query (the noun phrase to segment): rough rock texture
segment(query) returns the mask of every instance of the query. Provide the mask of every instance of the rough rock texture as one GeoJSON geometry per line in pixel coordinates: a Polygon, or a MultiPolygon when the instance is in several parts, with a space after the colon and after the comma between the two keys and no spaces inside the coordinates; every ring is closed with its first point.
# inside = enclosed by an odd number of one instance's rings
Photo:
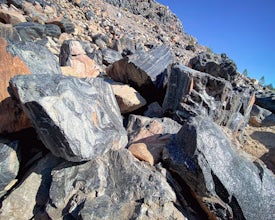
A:
{"type": "Polygon", "coordinates": [[[18,146],[17,142],[10,142],[10,143],[3,140],[0,140],[0,198],[4,195],[6,191],[10,189],[18,173],[19,169],[19,156],[17,152],[18,150],[18,146]]]}
{"type": "Polygon", "coordinates": [[[23,179],[21,183],[7,196],[2,203],[2,207],[0,214],[0,219],[8,219],[12,220],[21,219],[32,219],[36,214],[42,210],[47,202],[49,195],[49,190],[51,182],[51,170],[56,166],[63,161],[61,158],[57,158],[50,153],[47,155],[31,168],[23,179]]]}
{"type": "Polygon", "coordinates": [[[34,22],[23,22],[14,26],[15,28],[18,32],[20,36],[21,40],[26,41],[33,41],[44,38],[45,36],[45,26],[41,24],[34,22]]]}
{"type": "Polygon", "coordinates": [[[250,112],[255,100],[255,95],[250,89],[242,88],[234,89],[229,82],[223,79],[214,77],[208,74],[196,71],[182,65],[176,65],[172,67],[166,94],[163,104],[163,109],[167,115],[171,116],[176,120],[180,122],[189,117],[196,115],[209,116],[217,123],[229,127],[235,133],[243,129],[248,122],[250,114],[250,112]]]}
{"type": "Polygon", "coordinates": [[[53,219],[66,218],[97,219],[166,219],[172,218],[185,219],[175,207],[173,203],[176,199],[174,192],[161,174],[151,169],[143,163],[136,161],[127,150],[123,149],[118,151],[110,151],[103,157],[84,163],[78,165],[66,162],[53,170],[52,175],[53,179],[50,190],[50,200],[46,208],[47,214],[53,219]]]}
{"type": "Polygon", "coordinates": [[[7,50],[9,52],[14,56],[18,56],[27,66],[32,74],[61,74],[61,70],[55,57],[47,48],[39,44],[31,42],[27,42],[24,41],[20,42],[16,42],[8,45],[7,50]]]}
{"type": "Polygon", "coordinates": [[[249,121],[250,123],[251,124],[255,126],[275,126],[275,114],[271,114],[273,113],[269,111],[256,105],[253,105],[253,108],[252,108],[249,121]]]}
{"type": "Polygon", "coordinates": [[[10,24],[15,25],[19,23],[24,22],[26,21],[25,17],[21,14],[15,11],[1,10],[0,8],[0,19],[4,21],[6,24],[10,24]]]}
{"type": "Polygon", "coordinates": [[[122,125],[122,121],[116,101],[110,86],[101,79],[88,79],[84,80],[54,74],[56,75],[40,75],[18,76],[12,78],[10,83],[13,93],[20,101],[24,110],[34,125],[42,141],[48,149],[50,149],[54,155],[62,157],[70,161],[83,161],[92,159],[105,153],[112,148],[117,149],[123,147],[127,144],[127,138],[126,133],[122,125]]]}
{"type": "Polygon", "coordinates": [[[237,67],[235,63],[224,54],[219,55],[213,53],[203,52],[201,53],[195,57],[190,60],[190,67],[194,69],[203,72],[205,72],[216,77],[220,77],[230,81],[234,80],[237,74],[237,67]]]}
{"type": "Polygon", "coordinates": [[[8,24],[4,24],[0,23],[0,38],[3,38],[8,39],[14,41],[19,41],[20,39],[20,37],[17,31],[12,25],[8,24]]]}
{"type": "Polygon", "coordinates": [[[140,92],[143,97],[149,102],[160,99],[161,94],[158,94],[158,89],[162,89],[164,80],[166,73],[167,68],[173,61],[173,56],[171,52],[166,46],[162,46],[151,50],[146,53],[138,53],[134,54],[112,64],[113,65],[106,69],[107,74],[114,80],[122,83],[129,84],[140,92]]]}
{"type": "Polygon", "coordinates": [[[105,48],[107,49],[103,49],[102,51],[103,61],[102,59],[103,63],[103,64],[108,65],[113,63],[117,61],[122,59],[123,58],[121,54],[117,51],[111,49],[105,48]]]}
{"type": "Polygon", "coordinates": [[[256,103],[257,105],[270,111],[274,114],[275,114],[275,93],[270,91],[268,92],[262,93],[258,93],[256,96],[256,103]]]}
{"type": "Polygon", "coordinates": [[[127,131],[129,140],[129,144],[128,148],[133,154],[135,156],[139,159],[147,161],[151,164],[155,164],[160,162],[163,149],[169,142],[172,134],[176,134],[180,129],[181,125],[174,121],[168,118],[151,118],[135,115],[130,115],[128,120],[127,131]]]}
{"type": "Polygon", "coordinates": [[[64,73],[67,75],[71,75],[81,77],[95,77],[99,75],[99,69],[94,61],[87,56],[79,41],[75,41],[69,40],[64,42],[62,45],[59,58],[60,64],[62,66],[69,66],[74,70],[69,74],[64,73]]]}
{"type": "Polygon", "coordinates": [[[30,70],[24,62],[17,56],[12,56],[12,54],[7,51],[7,47],[8,43],[4,38],[0,38],[0,78],[1,76],[0,85],[0,122],[1,120],[0,127],[0,133],[7,132],[14,132],[30,126],[29,121],[24,113],[18,108],[17,104],[13,99],[9,97],[9,94],[7,90],[9,83],[10,78],[18,74],[30,74],[30,70]]]}
{"type": "Polygon", "coordinates": [[[121,83],[115,82],[111,80],[104,80],[107,82],[111,85],[112,88],[116,98],[118,105],[120,109],[121,113],[129,113],[133,111],[138,109],[143,106],[146,105],[146,101],[136,90],[129,86],[121,83]]]}
{"type": "Polygon", "coordinates": [[[196,195],[201,204],[214,214],[220,219],[272,219],[274,216],[275,200],[275,191],[274,184],[275,178],[271,171],[266,168],[262,163],[255,162],[253,163],[248,159],[238,154],[224,134],[217,125],[205,117],[197,116],[185,123],[177,135],[175,142],[168,147],[166,152],[163,157],[168,167],[179,175],[183,181],[187,184],[196,195]]]}

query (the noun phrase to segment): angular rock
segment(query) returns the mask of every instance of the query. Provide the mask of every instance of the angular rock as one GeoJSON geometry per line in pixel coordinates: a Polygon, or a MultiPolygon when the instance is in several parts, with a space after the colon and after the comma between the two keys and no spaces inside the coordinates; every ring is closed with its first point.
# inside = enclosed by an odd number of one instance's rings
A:
{"type": "Polygon", "coordinates": [[[87,56],[79,41],[69,40],[63,42],[60,53],[59,60],[61,66],[69,66],[75,71],[73,71],[69,74],[68,73],[70,72],[62,72],[66,74],[79,77],[97,77],[100,73],[99,68],[94,61],[87,56]]]}
{"type": "Polygon", "coordinates": [[[58,158],[49,153],[30,169],[19,185],[3,200],[1,209],[0,214],[0,219],[32,219],[39,211],[44,209],[44,207],[48,200],[49,196],[49,191],[52,179],[51,174],[52,169],[59,164],[65,160],[58,158]]]}
{"type": "Polygon", "coordinates": [[[48,24],[54,24],[60,27],[60,28],[62,32],[62,33],[66,33],[70,34],[74,32],[75,31],[75,27],[73,23],[68,19],[62,18],[58,18],[48,22],[48,24]]]}
{"type": "Polygon", "coordinates": [[[8,87],[10,78],[18,74],[30,74],[30,70],[23,60],[18,57],[13,55],[7,51],[8,43],[4,38],[0,38],[0,78],[1,76],[0,87],[0,133],[9,132],[14,132],[30,126],[30,123],[26,116],[18,106],[17,104],[9,95],[7,88],[8,87]]]}
{"type": "Polygon", "coordinates": [[[45,26],[41,24],[34,22],[22,22],[24,23],[20,23],[14,26],[16,30],[17,30],[19,34],[21,39],[24,41],[33,41],[44,38],[45,36],[45,26]]]}
{"type": "Polygon", "coordinates": [[[167,167],[180,176],[181,180],[187,184],[200,202],[203,207],[208,209],[210,217],[214,213],[219,219],[272,219],[274,207],[275,189],[274,183],[275,178],[271,171],[266,168],[262,163],[253,162],[241,155],[234,149],[226,136],[214,122],[207,117],[196,116],[185,123],[177,135],[175,141],[169,145],[164,153],[163,158],[167,167]]]}
{"type": "Polygon", "coordinates": [[[111,66],[106,69],[107,74],[114,80],[123,83],[128,84],[140,92],[143,97],[149,102],[155,101],[162,98],[161,91],[157,91],[163,89],[163,85],[164,79],[166,75],[167,68],[173,61],[173,56],[169,48],[164,46],[160,46],[160,47],[153,49],[146,53],[137,53],[116,62],[111,66]]]}
{"type": "Polygon", "coordinates": [[[118,105],[120,109],[121,113],[129,113],[133,111],[138,109],[143,106],[146,105],[146,101],[136,90],[129,86],[121,83],[115,82],[111,80],[104,80],[107,82],[111,85],[112,88],[116,98],[118,105]]]}
{"type": "Polygon", "coordinates": [[[21,41],[23,42],[18,42],[10,44],[7,47],[7,51],[11,53],[14,56],[18,56],[27,66],[30,70],[32,74],[61,74],[61,70],[57,60],[55,56],[45,47],[37,43],[31,42],[27,42],[21,41]]]}
{"type": "Polygon", "coordinates": [[[60,27],[54,24],[46,24],[45,27],[45,35],[57,38],[59,38],[60,34],[61,36],[61,31],[60,27]]]}
{"type": "Polygon", "coordinates": [[[12,41],[19,41],[20,39],[20,37],[17,31],[12,25],[8,24],[2,24],[0,21],[0,38],[4,38],[12,41]]]}
{"type": "Polygon", "coordinates": [[[256,96],[256,104],[261,107],[270,111],[274,114],[275,114],[275,93],[270,91],[268,92],[262,93],[258,93],[256,96]]]}
{"type": "Polygon", "coordinates": [[[275,126],[275,114],[271,114],[273,113],[269,111],[256,105],[253,105],[250,116],[249,123],[255,126],[275,126]]]}
{"type": "Polygon", "coordinates": [[[134,156],[140,160],[149,162],[149,164],[153,166],[154,164],[154,158],[150,151],[145,143],[134,143],[136,144],[131,144],[128,148],[128,149],[134,156]]]}
{"type": "Polygon", "coordinates": [[[255,94],[248,88],[241,88],[234,89],[229,82],[223,79],[214,77],[208,74],[196,71],[185,66],[181,65],[174,65],[171,70],[167,89],[163,104],[163,110],[167,116],[171,116],[177,121],[182,123],[188,117],[196,115],[209,116],[217,123],[229,127],[237,136],[239,131],[242,131],[248,122],[250,116],[250,112],[255,100],[255,94]]]}
{"type": "Polygon", "coordinates": [[[10,11],[1,9],[0,12],[0,19],[4,20],[6,24],[10,24],[15,25],[22,22],[26,22],[26,21],[25,17],[21,14],[15,11],[10,11]]]}
{"type": "Polygon", "coordinates": [[[117,61],[122,59],[123,58],[121,54],[118,52],[114,50],[107,48],[102,50],[103,64],[107,65],[108,67],[108,65],[113,63],[117,61]]]}
{"type": "Polygon", "coordinates": [[[220,55],[212,53],[204,52],[203,52],[198,55],[190,60],[190,67],[201,72],[205,72],[215,77],[220,77],[230,81],[234,80],[237,75],[237,67],[235,63],[224,54],[220,54],[220,55]]]}
{"type": "Polygon", "coordinates": [[[148,105],[147,109],[144,113],[144,116],[151,117],[151,118],[154,117],[158,117],[158,118],[162,117],[163,113],[163,111],[161,107],[158,102],[154,102],[152,103],[149,105],[148,105]]]}
{"type": "Polygon", "coordinates": [[[19,165],[20,159],[19,154],[18,143],[16,142],[7,142],[3,140],[0,140],[0,198],[9,190],[17,175],[19,170],[19,165]]]}
{"type": "Polygon", "coordinates": [[[40,75],[18,76],[11,79],[10,85],[13,95],[19,99],[25,112],[31,120],[42,141],[49,150],[55,155],[63,158],[67,160],[76,162],[89,160],[101,155],[112,149],[118,149],[124,147],[127,143],[127,136],[122,124],[122,119],[114,96],[111,87],[101,79],[80,79],[54,74],[56,75],[40,75]]]}
{"type": "Polygon", "coordinates": [[[169,219],[177,216],[181,219],[185,219],[183,215],[177,210],[173,204],[176,200],[175,194],[166,181],[165,177],[155,170],[150,169],[148,165],[142,163],[134,159],[127,150],[123,149],[118,151],[110,151],[104,156],[88,162],[76,165],[69,162],[62,164],[53,170],[52,175],[53,179],[50,190],[50,200],[46,208],[47,213],[51,219],[69,218],[94,219],[162,219],[169,219]]]}

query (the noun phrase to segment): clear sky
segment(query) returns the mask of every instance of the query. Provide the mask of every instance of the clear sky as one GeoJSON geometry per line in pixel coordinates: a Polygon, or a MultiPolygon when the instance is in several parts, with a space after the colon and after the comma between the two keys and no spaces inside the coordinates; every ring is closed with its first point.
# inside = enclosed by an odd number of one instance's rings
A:
{"type": "Polygon", "coordinates": [[[266,84],[272,83],[275,88],[275,0],[193,0],[156,0],[156,1],[169,7],[179,18],[183,24],[184,31],[198,39],[199,44],[205,45],[210,48],[216,53],[221,53],[225,52],[236,64],[240,73],[247,69],[249,77],[259,79],[264,75],[266,84]]]}

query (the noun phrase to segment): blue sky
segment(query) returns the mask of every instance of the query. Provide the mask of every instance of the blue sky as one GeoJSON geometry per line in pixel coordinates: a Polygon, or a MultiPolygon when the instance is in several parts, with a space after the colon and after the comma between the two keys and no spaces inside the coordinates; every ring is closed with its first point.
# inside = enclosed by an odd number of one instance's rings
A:
{"type": "Polygon", "coordinates": [[[198,0],[192,1],[188,0],[158,0],[156,1],[168,6],[179,18],[183,24],[184,31],[198,39],[199,43],[210,48],[216,53],[221,53],[225,52],[230,58],[234,60],[241,74],[247,68],[248,74],[251,78],[259,79],[264,75],[266,84],[272,83],[275,88],[275,0],[206,0],[198,0]]]}

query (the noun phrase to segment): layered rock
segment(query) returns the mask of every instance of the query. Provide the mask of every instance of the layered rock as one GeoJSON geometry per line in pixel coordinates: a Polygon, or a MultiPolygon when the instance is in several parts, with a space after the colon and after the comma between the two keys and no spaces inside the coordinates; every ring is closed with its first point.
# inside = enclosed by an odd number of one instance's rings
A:
{"type": "Polygon", "coordinates": [[[11,188],[16,181],[15,179],[18,173],[19,169],[19,162],[20,158],[18,152],[17,154],[18,148],[18,143],[16,142],[12,142],[1,140],[0,141],[0,198],[11,188]]]}
{"type": "Polygon", "coordinates": [[[182,65],[174,65],[172,68],[165,97],[163,104],[163,109],[166,113],[164,114],[171,116],[176,120],[180,122],[189,117],[196,115],[209,116],[217,123],[221,125],[228,126],[235,133],[243,129],[249,120],[250,112],[255,100],[255,95],[249,88],[242,88],[234,89],[229,82],[223,79],[214,77],[208,74],[194,70],[182,65]]]}
{"type": "Polygon", "coordinates": [[[173,56],[169,49],[165,46],[161,46],[151,50],[146,53],[138,53],[134,54],[116,62],[111,66],[106,69],[107,74],[114,80],[122,83],[129,84],[140,92],[143,97],[149,102],[156,100],[161,100],[162,95],[160,91],[163,87],[165,77],[168,66],[173,63],[173,56]]]}
{"type": "Polygon", "coordinates": [[[275,114],[275,94],[274,92],[268,91],[269,92],[258,93],[256,96],[256,103],[257,105],[270,111],[274,114],[275,114]]]}
{"type": "Polygon", "coordinates": [[[184,182],[190,187],[203,207],[209,212],[209,216],[213,216],[213,212],[218,219],[272,219],[272,213],[274,209],[274,200],[275,192],[274,184],[275,178],[271,171],[266,168],[262,163],[256,162],[253,163],[248,159],[238,154],[224,134],[217,125],[207,118],[198,116],[185,123],[177,135],[174,143],[167,147],[167,151],[164,155],[164,159],[168,167],[179,175],[184,182]]]}
{"type": "Polygon", "coordinates": [[[46,207],[46,211],[50,218],[57,219],[66,217],[88,219],[132,219],[130,218],[145,219],[172,218],[185,219],[183,215],[176,209],[173,203],[176,202],[175,194],[166,181],[164,176],[154,170],[152,170],[146,165],[135,160],[127,150],[123,149],[118,151],[110,151],[104,156],[88,162],[76,165],[69,162],[66,162],[53,170],[52,175],[53,179],[50,190],[50,200],[46,207]]]}
{"type": "Polygon", "coordinates": [[[225,79],[231,81],[235,79],[237,74],[237,67],[235,63],[230,59],[228,58],[226,54],[217,54],[205,52],[203,52],[198,55],[190,60],[190,67],[194,69],[203,72],[205,72],[215,77],[220,77],[225,79]]]}
{"type": "Polygon", "coordinates": [[[70,161],[83,161],[92,159],[105,153],[111,149],[116,149],[124,147],[127,143],[127,138],[126,133],[122,125],[122,121],[118,107],[110,85],[99,79],[88,79],[84,80],[60,75],[31,75],[27,76],[17,76],[11,79],[10,85],[13,95],[22,103],[22,107],[32,122],[45,146],[52,151],[54,155],[65,158],[70,161]]]}

